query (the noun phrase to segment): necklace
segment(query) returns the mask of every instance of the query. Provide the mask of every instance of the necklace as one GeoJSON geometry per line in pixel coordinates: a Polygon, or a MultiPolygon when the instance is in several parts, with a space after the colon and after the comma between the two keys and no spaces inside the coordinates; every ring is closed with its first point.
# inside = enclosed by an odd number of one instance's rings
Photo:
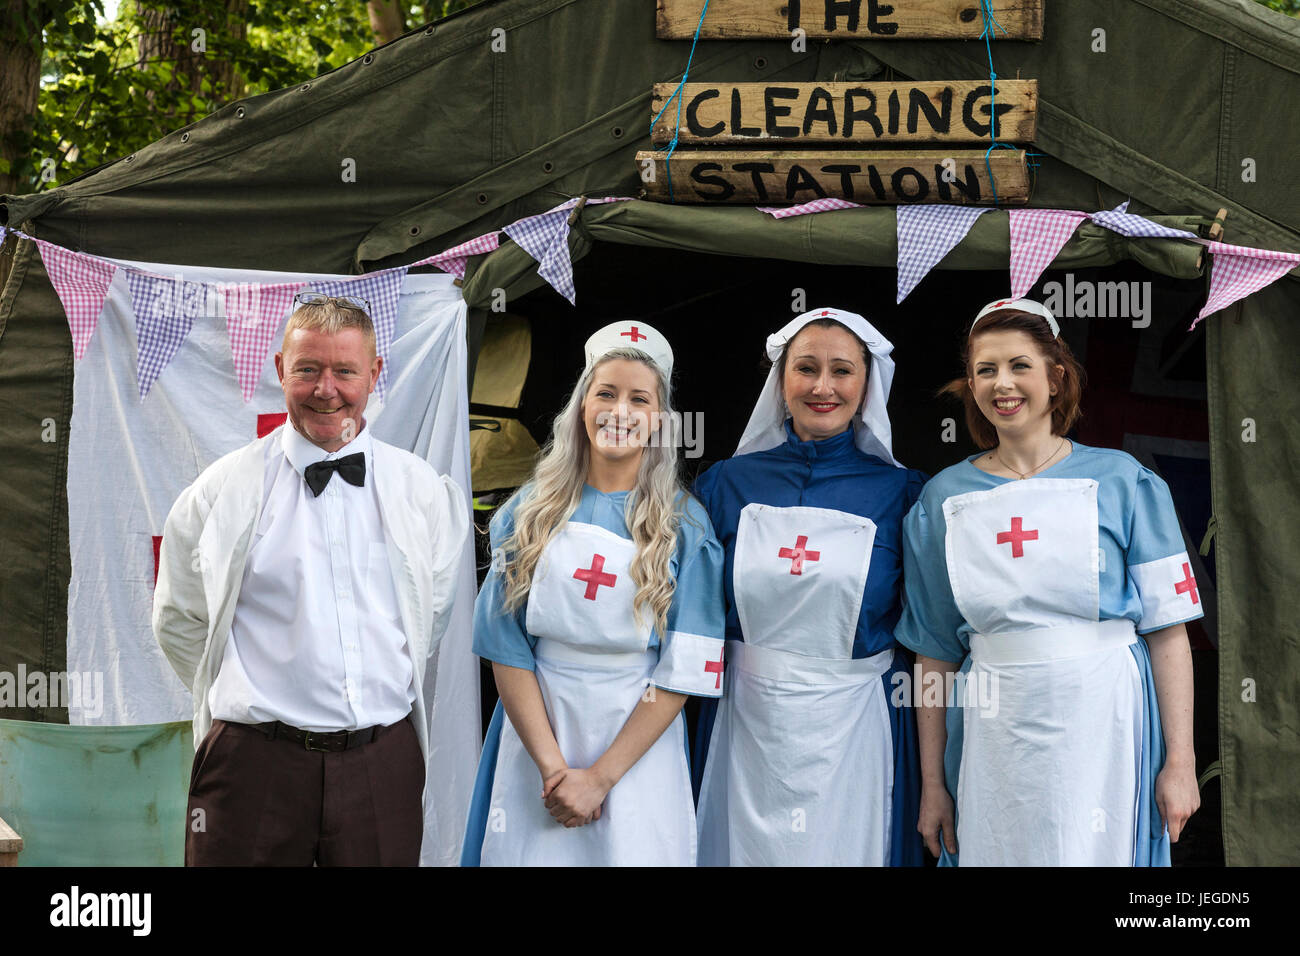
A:
{"type": "Polygon", "coordinates": [[[1045,466],[1047,462],[1054,458],[1061,449],[1066,441],[1063,436],[1058,445],[1050,455],[1042,463],[1026,472],[1020,472],[1010,466],[1001,458],[996,448],[993,455],[1003,467],[1017,475],[1019,480],[1024,480],[1045,466]]]}

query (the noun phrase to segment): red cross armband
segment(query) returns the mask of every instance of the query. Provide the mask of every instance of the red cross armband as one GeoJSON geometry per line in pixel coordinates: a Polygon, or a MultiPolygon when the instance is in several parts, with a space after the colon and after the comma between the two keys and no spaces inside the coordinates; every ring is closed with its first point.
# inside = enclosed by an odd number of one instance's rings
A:
{"type": "Polygon", "coordinates": [[[1145,633],[1204,616],[1197,583],[1191,569],[1191,562],[1185,551],[1179,554],[1128,567],[1128,571],[1137,587],[1142,605],[1142,617],[1137,626],[1138,633],[1145,633]]]}
{"type": "Polygon", "coordinates": [[[718,698],[723,695],[724,640],[678,631],[670,631],[660,653],[660,659],[651,679],[653,684],[659,688],[689,695],[718,698]]]}

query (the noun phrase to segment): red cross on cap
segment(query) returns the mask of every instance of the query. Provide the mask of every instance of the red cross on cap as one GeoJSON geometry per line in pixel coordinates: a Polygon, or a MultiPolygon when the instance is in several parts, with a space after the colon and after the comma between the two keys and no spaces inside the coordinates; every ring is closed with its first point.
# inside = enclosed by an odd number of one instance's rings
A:
{"type": "Polygon", "coordinates": [[[819,314],[823,317],[829,316],[829,315],[833,314],[831,310],[824,310],[819,314]]]}

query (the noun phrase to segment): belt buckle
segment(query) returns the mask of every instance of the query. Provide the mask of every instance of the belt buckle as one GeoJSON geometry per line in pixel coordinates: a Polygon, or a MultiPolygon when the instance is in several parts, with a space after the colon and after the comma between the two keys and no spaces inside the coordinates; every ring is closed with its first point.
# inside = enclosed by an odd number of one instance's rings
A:
{"type": "Polygon", "coordinates": [[[331,752],[327,747],[316,746],[312,747],[311,739],[314,733],[319,737],[325,736],[325,732],[318,732],[304,731],[304,750],[324,753],[331,752]]]}

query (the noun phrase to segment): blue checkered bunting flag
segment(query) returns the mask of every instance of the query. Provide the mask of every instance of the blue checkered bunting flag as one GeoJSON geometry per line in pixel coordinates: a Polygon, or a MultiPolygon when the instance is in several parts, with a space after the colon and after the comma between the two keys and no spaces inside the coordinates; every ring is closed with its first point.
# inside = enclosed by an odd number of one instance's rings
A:
{"type": "Polygon", "coordinates": [[[942,258],[965,237],[976,219],[992,207],[933,205],[902,205],[897,207],[897,304],[901,302],[942,258]]]}
{"type": "Polygon", "coordinates": [[[538,273],[543,278],[573,305],[576,299],[576,291],[568,242],[570,230],[568,206],[574,204],[570,202],[554,210],[523,219],[504,227],[503,232],[538,262],[538,273]]]}
{"type": "Polygon", "coordinates": [[[208,301],[216,294],[204,283],[187,281],[181,276],[162,276],[127,269],[127,283],[135,316],[137,339],[137,372],[139,396],[142,401],[186,339],[196,319],[201,315],[215,314],[215,304],[208,301]]]}
{"type": "Polygon", "coordinates": [[[388,380],[388,357],[395,333],[401,289],[408,267],[400,267],[371,274],[351,280],[335,280],[314,282],[300,290],[318,292],[332,296],[354,296],[367,300],[370,305],[370,316],[375,328],[377,353],[385,362],[375,389],[382,401],[384,397],[388,380]]]}
{"type": "Polygon", "coordinates": [[[1174,238],[1197,239],[1196,235],[1191,232],[1161,225],[1140,216],[1126,212],[1129,202],[1127,200],[1114,209],[1090,214],[1089,218],[1095,223],[1129,238],[1174,238]]]}

